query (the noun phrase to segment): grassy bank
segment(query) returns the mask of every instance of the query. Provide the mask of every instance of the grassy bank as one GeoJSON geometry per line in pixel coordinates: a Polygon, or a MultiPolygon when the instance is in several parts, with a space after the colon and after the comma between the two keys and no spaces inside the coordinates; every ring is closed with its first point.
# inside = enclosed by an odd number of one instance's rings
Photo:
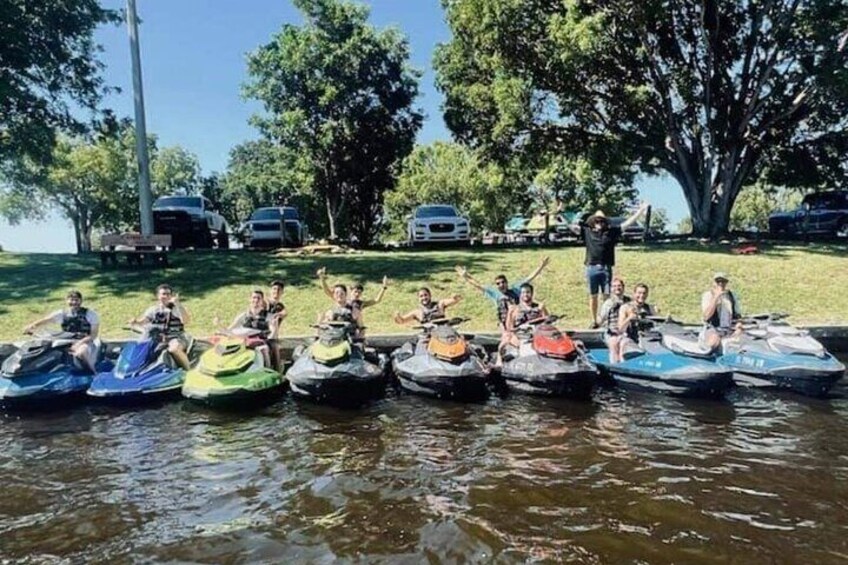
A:
{"type": "MultiPolygon", "coordinates": [[[[98,258],[61,255],[0,253],[0,340],[19,339],[23,325],[63,305],[66,290],[78,287],[86,297],[86,304],[101,313],[105,335],[115,337],[126,335],[119,327],[152,303],[154,286],[166,281],[176,288],[195,318],[190,330],[198,336],[211,333],[215,314],[227,321],[247,306],[249,290],[258,284],[265,287],[272,278],[283,278],[288,284],[283,298],[290,312],[284,334],[308,334],[318,312],[329,306],[313,274],[319,266],[327,266],[331,281],[364,282],[366,298],[375,296],[384,273],[390,277],[391,285],[382,304],[366,310],[365,320],[372,334],[403,331],[389,320],[395,310],[406,312],[416,306],[415,292],[420,285],[430,286],[436,299],[460,292],[466,299],[450,313],[472,317],[467,329],[492,330],[495,326],[494,308],[477,291],[459,281],[452,267],[464,263],[475,277],[488,283],[501,272],[514,281],[532,271],[545,254],[551,256],[551,265],[536,282],[537,294],[553,312],[565,315],[564,327],[585,327],[588,322],[585,286],[582,269],[583,250],[579,248],[553,249],[459,250],[381,253],[373,252],[347,256],[277,257],[270,253],[226,252],[174,253],[172,269],[160,270],[101,269],[98,258]]],[[[657,247],[627,246],[618,249],[618,271],[630,286],[642,280],[651,286],[651,302],[678,318],[691,321],[697,319],[700,294],[708,287],[713,271],[727,271],[746,311],[786,310],[797,324],[848,324],[848,251],[843,247],[820,245],[771,247],[754,256],[733,256],[726,247],[702,247],[682,245],[657,247]]]]}

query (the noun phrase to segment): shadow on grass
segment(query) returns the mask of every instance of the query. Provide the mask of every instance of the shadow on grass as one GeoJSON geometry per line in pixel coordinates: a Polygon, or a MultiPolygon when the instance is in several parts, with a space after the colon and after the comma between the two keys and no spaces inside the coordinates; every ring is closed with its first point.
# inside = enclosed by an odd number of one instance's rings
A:
{"type": "Polygon", "coordinates": [[[171,266],[167,268],[102,268],[97,255],[82,256],[43,254],[16,255],[0,263],[0,313],[5,312],[4,304],[18,300],[48,299],[59,289],[61,293],[84,282],[95,287],[97,293],[118,296],[128,293],[152,291],[158,284],[166,282],[185,295],[199,297],[229,285],[266,286],[273,279],[283,279],[288,287],[314,285],[318,267],[327,267],[331,281],[340,280],[347,283],[378,283],[385,274],[396,282],[431,281],[433,272],[445,272],[445,281],[456,279],[452,266],[462,264],[472,269],[480,262],[489,260],[480,253],[454,250],[434,252],[405,252],[302,256],[277,256],[270,252],[248,252],[233,250],[222,252],[176,252],[171,255],[171,266]]]}

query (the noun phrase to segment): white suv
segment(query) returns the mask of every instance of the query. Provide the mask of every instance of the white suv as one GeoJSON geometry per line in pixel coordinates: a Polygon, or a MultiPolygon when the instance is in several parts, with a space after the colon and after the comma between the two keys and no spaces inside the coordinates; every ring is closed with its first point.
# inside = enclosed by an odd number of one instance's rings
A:
{"type": "Polygon", "coordinates": [[[460,216],[456,208],[450,205],[434,204],[436,205],[422,205],[417,207],[408,222],[408,239],[411,245],[440,242],[457,242],[466,244],[470,243],[470,223],[468,218],[460,216]]]}

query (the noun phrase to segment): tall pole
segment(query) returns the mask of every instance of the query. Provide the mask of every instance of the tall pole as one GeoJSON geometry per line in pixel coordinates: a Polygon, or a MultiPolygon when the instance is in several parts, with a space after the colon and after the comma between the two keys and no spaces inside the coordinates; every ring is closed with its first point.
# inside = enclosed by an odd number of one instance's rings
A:
{"type": "Polygon", "coordinates": [[[141,67],[138,36],[136,8],[135,0],[127,0],[127,17],[131,50],[135,114],[135,129],[137,158],[139,173],[139,204],[141,227],[141,232],[143,236],[153,235],[152,196],[150,184],[148,154],[141,67]]]}

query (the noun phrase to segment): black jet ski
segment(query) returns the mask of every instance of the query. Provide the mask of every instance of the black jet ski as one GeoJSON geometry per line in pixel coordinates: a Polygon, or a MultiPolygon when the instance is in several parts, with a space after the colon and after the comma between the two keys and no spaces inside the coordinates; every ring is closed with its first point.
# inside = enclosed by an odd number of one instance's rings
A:
{"type": "Polygon", "coordinates": [[[416,342],[409,342],[392,352],[392,364],[394,372],[402,388],[409,392],[437,398],[465,401],[477,401],[486,399],[489,394],[487,383],[489,370],[484,360],[486,355],[481,348],[470,343],[468,338],[458,333],[454,327],[468,320],[461,318],[439,318],[418,326],[423,331],[416,342]]]}
{"type": "Polygon", "coordinates": [[[316,325],[318,336],[313,344],[296,349],[294,353],[294,362],[285,375],[293,395],[314,401],[340,405],[359,405],[384,395],[386,383],[385,375],[388,362],[387,358],[365,348],[363,344],[353,342],[354,325],[344,321],[331,321],[316,325]]]}
{"type": "Polygon", "coordinates": [[[521,344],[517,348],[510,346],[505,349],[502,367],[500,371],[505,384],[512,390],[535,395],[555,396],[584,399],[590,396],[598,375],[596,367],[588,360],[581,346],[552,324],[559,318],[552,316],[523,324],[515,330],[521,344]]]}

